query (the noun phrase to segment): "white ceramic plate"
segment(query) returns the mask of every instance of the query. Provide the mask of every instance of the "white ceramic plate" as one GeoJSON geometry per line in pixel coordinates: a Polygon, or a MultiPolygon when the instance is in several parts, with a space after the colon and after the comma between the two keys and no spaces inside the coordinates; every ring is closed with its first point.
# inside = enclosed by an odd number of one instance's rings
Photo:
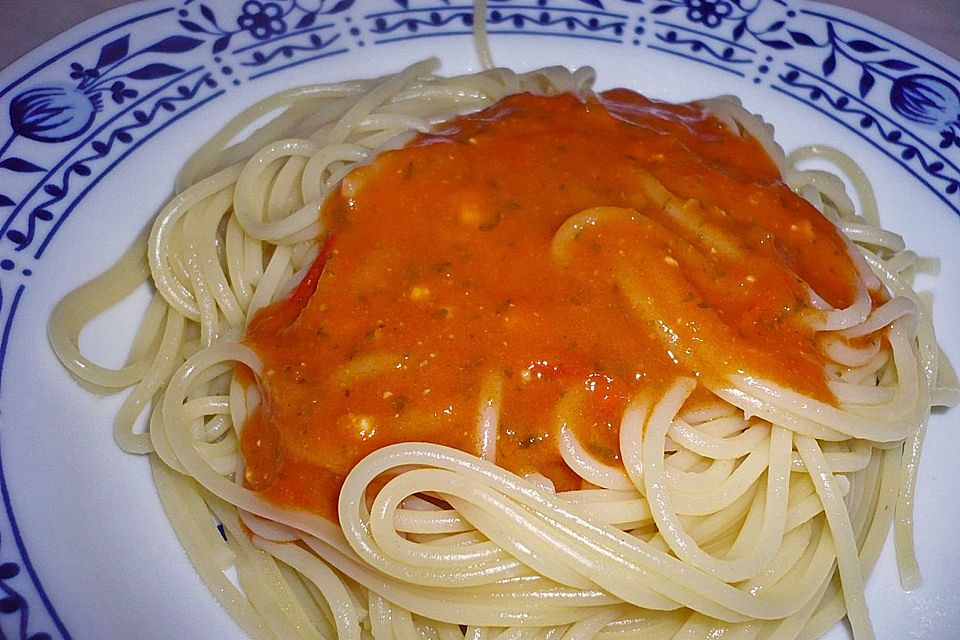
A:
{"type": "MultiPolygon", "coordinates": [[[[109,430],[118,399],[95,397],[79,389],[57,362],[46,341],[46,318],[57,299],[113,262],[168,196],[179,164],[228,117],[257,98],[293,84],[377,75],[430,55],[441,55],[445,74],[476,70],[468,7],[450,0],[159,0],[133,4],[88,21],[31,53],[0,74],[0,183],[0,481],[4,509],[0,516],[0,638],[242,638],[195,575],[160,508],[145,459],[119,452],[109,430]]],[[[679,100],[732,92],[774,123],[786,148],[817,141],[833,144],[857,157],[876,185],[886,225],[905,236],[910,247],[942,259],[941,277],[921,283],[937,295],[936,322],[942,343],[955,362],[960,358],[960,254],[954,249],[960,237],[960,64],[888,26],[842,9],[794,0],[493,0],[489,20],[496,62],[519,69],[551,64],[596,66],[601,87],[625,85],[659,98],[679,100]]],[[[960,413],[933,416],[923,460],[916,511],[917,547],[926,582],[914,593],[901,592],[889,543],[866,590],[880,638],[960,638],[960,530],[953,518],[960,500],[960,448],[955,432],[960,413]]],[[[117,365],[147,294],[120,307],[83,338],[85,347],[117,365]]],[[[829,637],[848,637],[841,625],[829,637]]]]}

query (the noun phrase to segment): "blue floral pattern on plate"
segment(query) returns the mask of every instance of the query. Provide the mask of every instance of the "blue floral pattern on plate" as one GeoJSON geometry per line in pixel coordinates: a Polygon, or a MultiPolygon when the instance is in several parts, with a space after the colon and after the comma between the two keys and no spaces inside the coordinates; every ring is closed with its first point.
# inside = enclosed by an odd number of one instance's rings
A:
{"type": "MultiPolygon", "coordinates": [[[[0,85],[0,320],[3,330],[0,358],[1,367],[19,302],[52,237],[87,193],[136,149],[176,121],[208,105],[236,87],[297,66],[375,47],[387,54],[394,42],[468,35],[474,20],[469,3],[446,0],[158,0],[134,5],[97,33],[78,28],[76,42],[62,49],[43,48],[33,57],[43,61],[16,78],[6,71],[0,85]]],[[[556,42],[575,38],[622,49],[625,56],[642,57],[648,49],[743,79],[797,101],[835,121],[889,157],[952,210],[960,215],[960,65],[939,61],[891,38],[889,29],[879,32],[850,20],[847,13],[795,0],[490,0],[487,27],[493,37],[538,36],[556,42]]],[[[29,546],[21,537],[0,456],[0,488],[5,502],[0,523],[0,637],[40,640],[71,637],[69,621],[61,620],[30,561],[29,546]]]]}

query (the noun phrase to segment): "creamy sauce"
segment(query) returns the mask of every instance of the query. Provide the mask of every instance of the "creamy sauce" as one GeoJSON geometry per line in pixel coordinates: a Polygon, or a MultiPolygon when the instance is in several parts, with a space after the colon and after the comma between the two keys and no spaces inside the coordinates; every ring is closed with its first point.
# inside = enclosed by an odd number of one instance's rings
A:
{"type": "Polygon", "coordinates": [[[835,307],[850,305],[855,293],[855,270],[835,227],[782,183],[776,168],[755,140],[730,133],[719,121],[694,106],[659,103],[618,88],[591,102],[572,97],[512,96],[477,114],[458,118],[353,172],[321,212],[331,235],[313,273],[290,299],[262,310],[245,338],[263,359],[262,404],[242,431],[242,451],[247,465],[246,484],[271,500],[336,518],[336,497],[343,478],[364,455],[393,442],[428,441],[479,454],[478,420],[485,381],[503,381],[496,463],[518,474],[541,472],[561,490],[580,486],[559,455],[556,436],[566,423],[591,453],[608,464],[619,465],[618,424],[629,399],[689,374],[712,386],[739,372],[754,374],[831,403],[815,335],[802,320],[809,311],[804,281],[835,307]]]}

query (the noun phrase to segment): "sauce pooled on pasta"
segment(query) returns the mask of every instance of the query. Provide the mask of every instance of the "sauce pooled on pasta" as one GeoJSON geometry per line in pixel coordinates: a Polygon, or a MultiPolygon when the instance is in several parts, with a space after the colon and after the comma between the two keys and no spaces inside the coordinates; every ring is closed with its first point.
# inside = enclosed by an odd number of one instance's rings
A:
{"type": "Polygon", "coordinates": [[[814,333],[803,320],[810,311],[808,285],[835,308],[853,302],[858,275],[834,226],[782,183],[777,168],[754,139],[734,133],[696,106],[658,103],[619,88],[592,99],[514,95],[485,110],[449,121],[350,174],[320,214],[331,234],[316,270],[292,297],[260,311],[245,337],[264,362],[258,383],[263,401],[241,433],[247,485],[275,503],[307,509],[335,520],[337,493],[344,477],[363,456],[387,444],[425,440],[480,454],[479,414],[492,389],[501,388],[495,462],[516,474],[542,473],[560,490],[579,488],[579,480],[561,459],[556,440],[564,423],[592,455],[607,464],[619,465],[618,423],[631,396],[660,389],[680,375],[696,375],[706,386],[721,385],[730,374],[754,375],[832,403],[814,333]]]}

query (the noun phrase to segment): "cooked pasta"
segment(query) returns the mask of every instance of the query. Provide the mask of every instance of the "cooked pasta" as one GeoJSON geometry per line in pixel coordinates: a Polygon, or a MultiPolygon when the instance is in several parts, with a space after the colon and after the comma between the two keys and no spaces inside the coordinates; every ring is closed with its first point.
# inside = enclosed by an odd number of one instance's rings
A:
{"type": "MultiPolygon", "coordinates": [[[[113,424],[116,441],[126,451],[150,456],[163,505],[195,566],[217,599],[252,638],[434,638],[438,639],[817,638],[846,615],[857,639],[873,637],[862,586],[892,525],[905,588],[919,584],[910,517],[918,458],[930,408],[957,404],[957,382],[935,339],[928,298],[913,292],[913,275],[929,266],[879,223],[869,185],[849,158],[831,149],[808,147],[784,157],[767,124],[727,97],[675,108],[620,92],[594,93],[592,70],[543,69],[520,75],[501,68],[449,79],[433,75],[434,60],[386,77],[287,90],[248,108],[203,146],[182,170],[176,194],[115,268],[64,298],[51,317],[50,340],[59,358],[85,384],[102,391],[133,388],[113,424]],[[462,388],[451,370],[432,381],[450,380],[454,426],[431,442],[377,440],[378,419],[353,415],[348,421],[362,446],[337,448],[335,415],[311,417],[327,434],[315,454],[327,467],[302,471],[304,460],[272,455],[297,436],[283,434],[264,459],[269,420],[281,421],[277,357],[268,347],[322,302],[321,290],[345,299],[347,317],[363,316],[366,302],[348,302],[353,280],[331,284],[331,270],[345,274],[352,245],[341,218],[412,149],[479,146],[478,137],[525,114],[563,108],[563,118],[612,118],[609,127],[668,126],[652,135],[675,139],[680,128],[701,126],[766,150],[748,163],[769,163],[785,184],[811,202],[793,227],[747,237],[712,204],[685,196],[645,169],[634,174],[637,196],[609,195],[552,222],[552,236],[538,239],[544,265],[587,287],[611,289],[624,325],[605,325],[611,339],[628,344],[648,326],[690,328],[698,344],[675,354],[667,337],[646,359],[656,365],[624,383],[616,417],[596,419],[595,384],[614,394],[615,367],[576,373],[539,360],[523,371],[485,361],[471,372],[476,387],[462,388]],[[654,316],[660,302],[680,314],[672,277],[695,281],[697,269],[757,256],[778,234],[809,233],[853,275],[848,285],[834,285],[804,256],[789,257],[800,276],[784,279],[783,289],[806,296],[775,322],[816,340],[791,342],[769,327],[722,334],[703,328],[708,308],[695,304],[683,324],[654,316]],[[87,321],[146,282],[155,292],[124,368],[114,371],[98,366],[79,352],[78,335],[87,321]],[[557,381],[550,404],[516,414],[517,389],[542,378],[557,381]],[[661,261],[606,256],[622,245],[644,258],[640,245],[659,236],[687,238],[661,261]],[[855,185],[858,210],[834,174],[802,168],[811,157],[831,163],[855,185]],[[519,415],[532,430],[530,442],[506,430],[519,415]],[[606,425],[605,440],[594,440],[582,423],[606,425]],[[254,122],[259,127],[245,140],[234,140],[254,122]],[[142,413],[150,416],[145,432],[136,426],[142,413]]],[[[380,347],[352,353],[324,374],[333,389],[355,390],[410,359],[380,347]]],[[[512,223],[466,197],[455,221],[486,231],[512,223]]],[[[402,430],[427,422],[424,400],[408,398],[394,406],[402,430]]],[[[400,292],[412,305],[436,295],[428,286],[400,292]]],[[[535,259],[520,248],[512,255],[536,275],[535,259]]],[[[439,309],[438,321],[466,313],[463,307],[439,309]]],[[[485,253],[480,263],[492,270],[497,257],[485,253]]],[[[316,347],[292,341],[293,354],[316,347]]]]}

